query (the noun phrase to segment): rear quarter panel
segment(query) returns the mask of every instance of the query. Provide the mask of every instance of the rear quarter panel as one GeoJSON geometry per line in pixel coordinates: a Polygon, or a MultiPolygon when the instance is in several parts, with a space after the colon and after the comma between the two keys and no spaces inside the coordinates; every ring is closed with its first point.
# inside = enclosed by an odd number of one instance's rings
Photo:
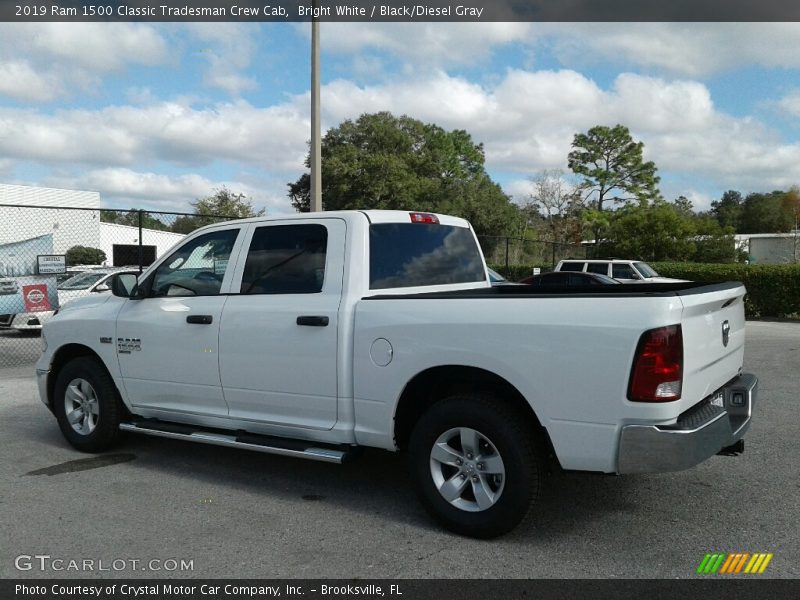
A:
{"type": "Polygon", "coordinates": [[[449,365],[470,366],[490,371],[508,381],[525,397],[549,435],[561,465],[567,469],[615,472],[620,427],[629,423],[673,424],[678,416],[736,375],[741,367],[744,343],[743,287],[678,296],[584,297],[504,297],[457,299],[364,299],[356,305],[353,356],[356,439],[361,443],[394,449],[392,436],[395,408],[406,384],[419,373],[431,367],[449,365]],[[684,335],[684,385],[681,400],[662,403],[630,402],[626,395],[634,355],[641,335],[645,330],[681,323],[684,335]],[[388,366],[378,366],[369,354],[372,344],[380,337],[389,341],[394,352],[388,366]],[[728,320],[731,328],[728,346],[722,347],[721,330],[723,320],[728,320]]]}

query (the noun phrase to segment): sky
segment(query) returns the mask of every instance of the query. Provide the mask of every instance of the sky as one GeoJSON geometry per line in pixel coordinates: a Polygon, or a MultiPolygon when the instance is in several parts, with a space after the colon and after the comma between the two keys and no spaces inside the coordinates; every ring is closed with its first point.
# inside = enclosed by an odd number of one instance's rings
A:
{"type": "MultiPolygon", "coordinates": [[[[322,131],[367,112],[388,111],[451,129],[464,129],[485,148],[487,171],[516,202],[525,203],[532,189],[531,178],[546,168],[567,171],[567,156],[574,135],[597,125],[624,124],[644,147],[645,159],[656,162],[665,199],[687,196],[697,210],[705,210],[729,188],[746,193],[788,188],[800,184],[800,23],[772,23],[323,23],[321,27],[322,131]]],[[[310,132],[310,24],[293,23],[0,23],[0,182],[97,191],[105,207],[190,211],[192,202],[226,186],[274,215],[292,212],[286,184],[302,175],[310,132]]]]}

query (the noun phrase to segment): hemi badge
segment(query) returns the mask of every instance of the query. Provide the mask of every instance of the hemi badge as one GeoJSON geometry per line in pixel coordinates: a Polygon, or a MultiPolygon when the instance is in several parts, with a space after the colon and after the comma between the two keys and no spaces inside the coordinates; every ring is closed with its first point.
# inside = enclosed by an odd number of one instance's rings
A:
{"type": "Polygon", "coordinates": [[[112,337],[100,337],[100,343],[109,344],[111,344],[113,341],[112,337]]]}

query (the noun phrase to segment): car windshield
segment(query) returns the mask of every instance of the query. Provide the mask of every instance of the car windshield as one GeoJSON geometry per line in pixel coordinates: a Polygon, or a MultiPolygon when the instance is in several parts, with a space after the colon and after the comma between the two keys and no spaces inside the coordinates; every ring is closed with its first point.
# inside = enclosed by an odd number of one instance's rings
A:
{"type": "Polygon", "coordinates": [[[647,263],[643,262],[635,262],[634,265],[641,275],[646,278],[659,277],[659,274],[651,267],[647,263]]]}
{"type": "Polygon", "coordinates": [[[89,272],[83,272],[85,273],[80,273],[68,279],[59,285],[58,285],[57,289],[62,290],[82,290],[87,289],[107,275],[107,273],[89,272]]]}

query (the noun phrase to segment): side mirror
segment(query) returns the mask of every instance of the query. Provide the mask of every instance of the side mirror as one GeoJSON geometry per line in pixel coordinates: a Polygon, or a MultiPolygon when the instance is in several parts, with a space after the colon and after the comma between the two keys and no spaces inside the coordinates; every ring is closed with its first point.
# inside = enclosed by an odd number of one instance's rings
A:
{"type": "Polygon", "coordinates": [[[122,297],[131,299],[135,299],[139,297],[138,293],[139,291],[136,274],[131,273],[118,273],[113,275],[110,281],[110,290],[114,296],[122,297]]]}
{"type": "Polygon", "coordinates": [[[104,283],[97,285],[92,291],[96,293],[106,292],[111,290],[109,289],[111,289],[107,283],[104,283]]]}

